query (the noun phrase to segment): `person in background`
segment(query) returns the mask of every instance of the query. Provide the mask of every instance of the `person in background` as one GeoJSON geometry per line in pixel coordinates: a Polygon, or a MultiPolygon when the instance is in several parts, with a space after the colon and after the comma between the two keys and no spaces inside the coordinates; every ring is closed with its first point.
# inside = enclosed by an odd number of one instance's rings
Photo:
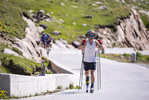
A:
{"type": "Polygon", "coordinates": [[[53,40],[48,33],[46,40],[45,39],[46,43],[47,54],[49,54],[49,51],[51,51],[51,47],[52,47],[53,40]]]}
{"type": "Polygon", "coordinates": [[[41,43],[42,47],[46,48],[46,41],[47,35],[44,33],[42,33],[41,39],[41,43]]]}

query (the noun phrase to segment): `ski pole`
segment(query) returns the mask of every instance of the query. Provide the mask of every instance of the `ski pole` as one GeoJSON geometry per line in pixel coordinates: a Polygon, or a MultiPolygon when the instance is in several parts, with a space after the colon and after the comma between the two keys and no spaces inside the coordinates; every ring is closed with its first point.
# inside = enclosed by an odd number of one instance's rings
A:
{"type": "Polygon", "coordinates": [[[98,53],[99,52],[98,56],[99,64],[99,69],[100,81],[100,90],[101,88],[101,71],[100,58],[100,47],[99,49],[98,53]]]}
{"type": "MultiPolygon", "coordinates": [[[[81,87],[82,90],[82,86],[83,76],[83,65],[84,67],[83,61],[85,52],[85,48],[83,47],[82,55],[82,59],[81,66],[80,74],[79,87],[81,87]]],[[[83,46],[86,42],[86,40],[83,40],[82,43],[83,46]]]]}
{"type": "MultiPolygon", "coordinates": [[[[99,45],[98,52],[98,63],[99,69],[98,67],[99,71],[97,72],[100,72],[99,74],[100,76],[100,90],[101,88],[101,66],[100,63],[101,65],[100,60],[100,45],[99,45]]],[[[98,40],[99,44],[101,44],[102,44],[102,41],[100,40],[98,40]]],[[[98,89],[99,91],[99,88],[98,89]]]]}
{"type": "Polygon", "coordinates": [[[83,58],[84,54],[82,54],[82,60],[80,73],[79,86],[79,88],[80,86],[82,90],[82,86],[83,74],[83,58]]]}

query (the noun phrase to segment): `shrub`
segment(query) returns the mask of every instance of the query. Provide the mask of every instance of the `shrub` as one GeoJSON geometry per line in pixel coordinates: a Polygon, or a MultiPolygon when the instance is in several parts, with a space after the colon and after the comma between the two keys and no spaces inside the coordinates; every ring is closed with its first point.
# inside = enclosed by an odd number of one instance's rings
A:
{"type": "Polygon", "coordinates": [[[69,88],[72,89],[74,89],[74,85],[73,84],[69,84],[69,88]]]}
{"type": "Polygon", "coordinates": [[[147,61],[149,61],[149,57],[147,57],[147,61]]]}
{"type": "Polygon", "coordinates": [[[57,88],[58,89],[62,89],[62,86],[59,85],[57,88]]]}
{"type": "Polygon", "coordinates": [[[80,86],[76,86],[76,89],[81,89],[81,87],[80,86]]]}
{"type": "Polygon", "coordinates": [[[136,56],[137,60],[141,60],[143,56],[142,55],[141,53],[137,52],[136,51],[136,56]]]}
{"type": "Polygon", "coordinates": [[[124,57],[130,57],[132,55],[128,54],[123,54],[124,57]]]}

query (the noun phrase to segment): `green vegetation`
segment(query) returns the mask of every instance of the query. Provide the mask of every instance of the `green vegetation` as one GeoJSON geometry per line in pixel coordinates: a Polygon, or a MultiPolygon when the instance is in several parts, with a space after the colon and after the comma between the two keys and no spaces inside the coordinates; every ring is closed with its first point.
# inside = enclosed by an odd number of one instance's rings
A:
{"type": "Polygon", "coordinates": [[[76,89],[81,89],[81,87],[80,86],[76,86],[76,89]]]}
{"type": "Polygon", "coordinates": [[[62,89],[62,86],[59,85],[57,88],[58,89],[62,89]]]}
{"type": "Polygon", "coordinates": [[[19,55],[23,55],[23,54],[18,48],[12,47],[12,50],[19,54],[19,55]]]}
{"type": "Polygon", "coordinates": [[[6,48],[8,48],[8,44],[0,43],[0,52],[4,50],[6,48]]]}
{"type": "Polygon", "coordinates": [[[144,62],[148,62],[149,64],[149,56],[145,55],[140,54],[142,53],[137,52],[136,54],[136,58],[140,63],[140,61],[144,62]]]}
{"type": "Polygon", "coordinates": [[[22,53],[18,48],[12,47],[9,45],[4,43],[0,43],[0,51],[2,51],[6,48],[10,49],[15,52],[19,54],[20,55],[22,55],[22,53]]]}
{"type": "MultiPolygon", "coordinates": [[[[0,73],[10,73],[9,69],[3,66],[0,66],[0,73]]],[[[1,64],[0,63],[0,65],[1,65],[1,64]]]]}
{"type": "Polygon", "coordinates": [[[42,69],[41,68],[41,64],[37,63],[36,63],[25,58],[17,57],[12,55],[0,53],[0,63],[1,61],[0,67],[1,65],[0,70],[2,70],[2,72],[8,72],[8,73],[10,72],[15,74],[30,75],[32,74],[38,70],[42,69]]]}
{"type": "Polygon", "coordinates": [[[69,89],[74,89],[74,85],[73,84],[69,84],[69,89]]]}
{"type": "MultiPolygon", "coordinates": [[[[125,0],[127,4],[123,3],[120,3],[115,0],[100,0],[103,4],[96,4],[94,3],[100,1],[98,0],[0,0],[0,37],[4,38],[5,40],[9,39],[13,44],[14,42],[14,38],[17,38],[16,37],[21,39],[25,37],[25,33],[24,31],[27,26],[27,23],[23,20],[22,15],[26,15],[28,18],[32,18],[29,15],[29,10],[33,10],[34,15],[35,14],[37,13],[39,9],[41,9],[45,11],[45,13],[49,13],[52,17],[55,17],[56,21],[49,22],[45,22],[41,21],[38,23],[36,23],[37,26],[41,24],[46,24],[48,27],[44,32],[51,35],[53,39],[57,39],[61,38],[67,40],[71,42],[76,39],[79,35],[84,34],[90,29],[93,29],[99,26],[102,27],[110,27],[113,32],[117,31],[116,30],[116,25],[120,23],[118,19],[124,19],[130,16],[130,9],[132,5],[138,6],[144,10],[149,10],[149,6],[145,2],[135,2],[135,3],[130,0],[125,0]],[[54,35],[50,34],[55,30],[59,31],[63,34],[59,35],[54,35]],[[96,8],[106,5],[107,9],[100,10],[96,8]],[[91,15],[94,17],[92,18],[85,18],[86,15],[91,15]],[[59,22],[61,18],[65,22],[63,23],[59,23],[59,22]],[[87,26],[86,27],[82,26],[82,24],[86,24],[87,26]],[[77,23],[75,24],[77,25],[73,25],[73,22],[77,23]],[[64,6],[61,5],[61,3],[64,3],[64,6]],[[95,4],[95,6],[91,5],[95,4]]],[[[1,71],[4,72],[14,64],[18,69],[24,71],[22,72],[26,74],[30,74],[32,73],[38,69],[35,63],[26,59],[18,57],[16,57],[4,54],[0,54],[0,61],[3,63],[0,66],[1,71]],[[10,65],[11,61],[12,65],[10,65]]],[[[16,52],[20,55],[23,53],[16,48],[13,48],[7,44],[1,43],[0,44],[0,50],[1,52],[4,48],[8,48],[16,52]]],[[[140,14],[144,24],[149,31],[149,17],[143,14],[140,14]]],[[[127,55],[123,55],[117,56],[115,55],[116,58],[125,58],[124,61],[128,61],[131,57],[127,55]]],[[[148,56],[147,58],[143,57],[144,58],[139,58],[139,60],[144,60],[142,59],[149,60],[148,56]]],[[[49,62],[46,62],[46,66],[48,66],[49,62]]],[[[102,55],[105,56],[110,56],[108,55],[102,55]]],[[[52,72],[48,72],[46,73],[50,73],[52,72]]],[[[149,3],[149,0],[145,0],[148,1],[149,3]]],[[[12,72],[11,69],[10,72],[12,72]]],[[[115,45],[117,44],[112,44],[115,45]]]]}
{"type": "Polygon", "coordinates": [[[110,27],[114,32],[116,29],[115,25],[119,23],[117,19],[118,18],[124,18],[128,17],[130,13],[130,9],[124,4],[115,2],[114,0],[102,0],[100,1],[104,4],[100,5],[92,6],[92,4],[99,0],[89,0],[91,1],[81,0],[76,2],[75,0],[53,0],[55,1],[47,0],[13,0],[9,1],[1,0],[0,7],[1,7],[0,12],[0,33],[2,33],[5,37],[5,35],[9,35],[10,37],[14,37],[23,38],[25,35],[24,30],[27,25],[23,20],[21,16],[24,13],[29,14],[27,13],[29,10],[33,10],[35,14],[36,13],[38,12],[38,9],[42,9],[47,13],[49,13],[54,12],[51,15],[57,19],[57,21],[50,22],[41,22],[36,25],[43,24],[47,24],[49,28],[45,30],[45,33],[50,33],[54,39],[62,38],[71,41],[75,39],[78,35],[86,33],[87,30],[92,29],[97,26],[99,25],[104,27],[105,26],[110,27]],[[62,35],[56,36],[52,35],[51,33],[55,30],[59,31],[63,34],[62,35]],[[105,5],[109,9],[102,10],[96,9],[99,7],[105,5]],[[91,19],[85,18],[86,15],[91,15],[94,17],[91,19]],[[60,19],[64,20],[64,23],[59,23],[60,19]],[[83,24],[87,24],[87,26],[85,27],[81,25],[83,24]],[[60,5],[63,2],[65,6],[60,5]],[[77,25],[73,25],[73,22],[77,23],[75,24],[77,25]],[[75,6],[76,8],[73,7],[75,6]]]}
{"type": "Polygon", "coordinates": [[[21,16],[23,12],[23,9],[19,8],[21,7],[16,6],[9,2],[4,2],[4,0],[1,0],[0,3],[0,34],[5,37],[7,36],[5,35],[7,35],[12,38],[16,37],[19,38],[23,38],[25,36],[25,32],[24,31],[25,27],[27,27],[27,23],[23,20],[22,16],[21,16]]]}
{"type": "MultiPolygon", "coordinates": [[[[131,55],[129,54],[122,54],[124,55],[116,54],[101,54],[100,56],[104,58],[109,58],[107,59],[115,60],[121,62],[131,62],[131,55]]],[[[140,54],[142,53],[137,52],[136,55],[136,62],[134,63],[141,63],[148,64],[149,66],[149,56],[145,55],[140,54]]]]}
{"type": "Polygon", "coordinates": [[[144,14],[140,13],[141,17],[142,20],[145,26],[148,30],[149,32],[149,16],[148,16],[144,14]]]}
{"type": "MultiPolygon", "coordinates": [[[[103,4],[96,4],[94,3],[100,1],[98,0],[92,0],[88,1],[84,0],[52,0],[10,0],[12,1],[1,0],[0,3],[0,34],[3,36],[8,35],[11,37],[15,37],[22,38],[26,35],[25,34],[24,30],[27,25],[27,23],[22,19],[22,15],[25,14],[29,17],[28,12],[29,10],[33,10],[33,12],[35,15],[38,11],[40,9],[44,10],[47,13],[51,14],[51,16],[56,18],[56,21],[50,22],[44,22],[42,21],[36,25],[42,24],[46,24],[48,27],[45,31],[45,33],[53,35],[51,36],[55,39],[62,38],[67,40],[70,42],[75,39],[81,34],[85,34],[87,30],[92,29],[93,29],[99,25],[100,26],[105,27],[105,26],[109,27],[114,31],[116,31],[116,25],[119,24],[118,18],[122,19],[125,18],[129,17],[130,11],[131,6],[135,5],[145,10],[149,10],[149,6],[145,2],[133,2],[130,0],[125,0],[126,4],[124,3],[116,2],[116,0],[100,0],[103,4]],[[51,33],[55,30],[59,31],[63,34],[56,36],[51,34],[51,33]],[[99,10],[98,7],[103,6],[103,5],[107,6],[107,9],[99,10]],[[94,17],[91,19],[83,17],[87,15],[91,15],[94,17]],[[59,21],[61,19],[65,22],[60,24],[59,21]],[[82,24],[86,24],[87,26],[86,27],[82,26],[82,24]],[[73,25],[73,22],[77,23],[75,24],[77,25],[73,25]],[[61,5],[61,3],[64,3],[64,6],[61,5]],[[95,4],[95,6],[91,5],[95,4]],[[50,13],[53,12],[53,14],[50,13]]],[[[141,17],[146,27],[148,28],[148,18],[147,16],[143,16],[141,17]]]]}

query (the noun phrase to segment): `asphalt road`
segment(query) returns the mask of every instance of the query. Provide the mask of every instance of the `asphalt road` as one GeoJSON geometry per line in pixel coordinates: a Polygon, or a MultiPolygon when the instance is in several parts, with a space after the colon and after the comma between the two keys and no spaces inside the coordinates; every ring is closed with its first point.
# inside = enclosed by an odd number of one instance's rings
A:
{"type": "MultiPolygon", "coordinates": [[[[101,81],[101,89],[99,90],[97,90],[97,78],[96,76],[95,91],[94,93],[85,93],[85,84],[83,90],[68,90],[60,92],[54,94],[50,94],[42,96],[33,97],[25,99],[26,100],[149,100],[149,69],[146,68],[135,64],[129,63],[122,63],[102,58],[100,59],[101,65],[101,76],[102,74],[101,81]]],[[[81,52],[76,50],[70,50],[72,51],[67,50],[61,51],[63,50],[52,50],[54,51],[50,53],[49,58],[57,61],[63,65],[67,68],[73,70],[74,72],[74,74],[79,74],[80,70],[81,60],[81,52]]]]}

